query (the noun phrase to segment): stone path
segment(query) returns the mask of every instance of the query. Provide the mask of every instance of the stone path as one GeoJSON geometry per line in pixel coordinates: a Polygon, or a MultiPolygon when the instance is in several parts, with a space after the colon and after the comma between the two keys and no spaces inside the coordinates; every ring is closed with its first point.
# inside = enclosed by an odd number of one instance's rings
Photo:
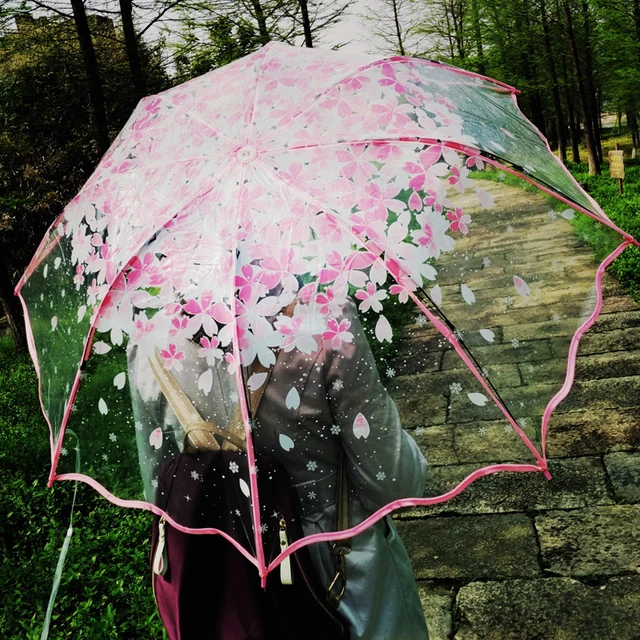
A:
{"type": "MultiPolygon", "coordinates": [[[[605,276],[603,313],[580,345],[574,389],[552,417],[547,444],[552,480],[547,482],[541,474],[499,474],[480,479],[456,499],[433,507],[415,509],[398,516],[398,528],[410,551],[432,640],[526,639],[634,640],[640,637],[640,309],[612,277],[605,276]]],[[[435,496],[477,467],[521,454],[520,443],[509,436],[498,416],[489,415],[479,428],[469,428],[469,417],[457,408],[448,388],[458,367],[431,327],[408,326],[403,356],[397,360],[398,375],[392,389],[405,421],[431,462],[430,490],[435,496]],[[429,416],[429,424],[418,424],[417,415],[429,416]]],[[[513,377],[513,393],[525,394],[561,374],[565,364],[552,344],[566,345],[573,324],[555,321],[555,337],[545,337],[548,349],[537,349],[541,366],[530,371],[501,355],[509,338],[509,325],[492,347],[496,357],[488,360],[490,373],[513,377]]],[[[590,251],[575,244],[570,256],[578,287],[589,283],[580,273],[593,274],[590,251]]],[[[528,309],[530,325],[514,324],[511,328],[528,331],[533,342],[549,327],[548,317],[535,318],[528,309]]],[[[530,221],[547,213],[549,206],[541,195],[528,194],[530,221]]],[[[492,192],[510,195],[510,188],[494,183],[492,192]]],[[[500,242],[500,252],[508,257],[508,242],[500,242]]],[[[558,299],[572,293],[559,288],[558,299]]],[[[495,266],[497,279],[502,268],[495,266]]]]}

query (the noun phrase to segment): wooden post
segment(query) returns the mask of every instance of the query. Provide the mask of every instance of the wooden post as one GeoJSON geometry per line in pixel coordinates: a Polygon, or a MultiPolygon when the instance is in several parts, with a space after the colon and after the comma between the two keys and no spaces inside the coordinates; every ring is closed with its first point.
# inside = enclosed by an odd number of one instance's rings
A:
{"type": "Polygon", "coordinates": [[[622,196],[623,192],[624,166],[624,151],[618,149],[620,145],[616,144],[616,149],[609,152],[609,167],[610,177],[618,179],[619,188],[619,192],[622,196]]]}

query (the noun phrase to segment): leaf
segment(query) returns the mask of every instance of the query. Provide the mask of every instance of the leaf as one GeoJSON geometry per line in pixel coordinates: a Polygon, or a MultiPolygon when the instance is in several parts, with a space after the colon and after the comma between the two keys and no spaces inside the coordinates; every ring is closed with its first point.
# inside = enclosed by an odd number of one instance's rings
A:
{"type": "Polygon", "coordinates": [[[157,450],[161,448],[163,440],[163,436],[162,429],[158,426],[149,436],[149,444],[157,450]]]}
{"type": "Polygon", "coordinates": [[[366,439],[370,434],[370,426],[366,418],[362,413],[358,413],[354,421],[353,426],[353,433],[355,437],[359,439],[361,438],[366,439]]]}
{"type": "Polygon", "coordinates": [[[248,380],[247,385],[251,391],[255,391],[261,387],[265,382],[268,376],[266,372],[256,373],[251,376],[248,380]]]}
{"type": "Polygon", "coordinates": [[[479,331],[480,335],[488,342],[494,342],[495,338],[495,334],[492,330],[486,329],[482,329],[480,330],[479,331]]]}
{"type": "Polygon", "coordinates": [[[476,193],[478,200],[482,207],[486,209],[492,209],[496,206],[493,197],[487,192],[481,188],[477,188],[476,193]]]}
{"type": "Polygon", "coordinates": [[[288,393],[285,400],[285,404],[288,409],[294,410],[298,408],[300,404],[300,396],[296,388],[292,387],[288,393]]]}
{"type": "Polygon", "coordinates": [[[279,443],[283,450],[287,451],[287,452],[294,448],[295,444],[293,440],[288,436],[284,434],[279,434],[279,443]]]}
{"type": "Polygon", "coordinates": [[[475,296],[471,289],[465,284],[461,284],[460,287],[461,293],[464,300],[467,304],[472,305],[475,303],[475,296]]]}
{"type": "Polygon", "coordinates": [[[488,398],[484,394],[480,393],[468,393],[467,395],[470,400],[474,404],[478,406],[484,406],[488,402],[488,398]]]}
{"type": "Polygon", "coordinates": [[[111,349],[111,346],[104,342],[100,341],[101,342],[94,343],[93,347],[94,353],[101,355],[108,353],[111,349]]]}
{"type": "Polygon", "coordinates": [[[524,297],[530,294],[531,292],[530,288],[526,282],[521,278],[517,276],[513,276],[513,280],[516,290],[520,296],[524,297]]]}
{"type": "Polygon", "coordinates": [[[380,315],[376,324],[375,329],[375,335],[379,342],[387,341],[391,343],[393,332],[390,323],[384,315],[380,315]]]}
{"type": "Polygon", "coordinates": [[[432,287],[430,291],[430,296],[433,301],[436,305],[440,305],[442,302],[442,294],[441,289],[439,285],[435,285],[437,286],[432,287]]]}
{"type": "Polygon", "coordinates": [[[250,498],[250,489],[248,485],[244,479],[240,478],[239,481],[240,488],[243,494],[248,498],[250,498]]]}
{"type": "Polygon", "coordinates": [[[575,214],[575,212],[571,209],[565,209],[561,214],[562,217],[568,220],[570,220],[574,218],[575,214]]]}
{"type": "Polygon", "coordinates": [[[210,392],[212,387],[213,379],[213,373],[211,369],[207,368],[198,378],[198,389],[202,391],[207,396],[210,392]]]}
{"type": "Polygon", "coordinates": [[[125,372],[121,372],[115,376],[113,380],[113,384],[117,389],[121,390],[124,388],[126,381],[126,374],[125,372]]]}
{"type": "Polygon", "coordinates": [[[106,403],[104,399],[100,398],[98,403],[98,407],[99,411],[102,415],[107,415],[108,413],[108,408],[106,403]]]}

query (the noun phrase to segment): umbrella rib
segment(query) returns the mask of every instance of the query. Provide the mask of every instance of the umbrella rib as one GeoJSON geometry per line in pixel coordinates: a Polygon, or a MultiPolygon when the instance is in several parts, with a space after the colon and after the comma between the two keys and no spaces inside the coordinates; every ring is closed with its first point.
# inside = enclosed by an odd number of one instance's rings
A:
{"type": "MultiPolygon", "coordinates": [[[[52,457],[52,466],[49,481],[49,487],[55,478],[55,473],[58,463],[66,428],[77,393],[79,387],[81,374],[89,355],[98,320],[105,301],[111,289],[111,285],[99,304],[92,323],[89,328],[88,337],[83,347],[82,354],[67,405],[58,433],[55,453],[52,457]]],[[[187,207],[207,195],[214,187],[216,182],[220,177],[213,178],[189,201],[165,219],[161,225],[154,227],[155,231],[149,234],[147,240],[139,245],[134,255],[138,253],[154,234],[187,207]]],[[[112,284],[116,282],[127,266],[128,261],[123,263],[115,275],[112,284]]]]}
{"type": "MultiPolygon", "coordinates": [[[[547,473],[547,463],[518,424],[502,400],[494,394],[493,390],[468,356],[469,362],[465,362],[475,377],[490,395],[500,410],[531,452],[539,464],[541,469],[547,473]]],[[[414,293],[405,287],[401,281],[389,270],[385,262],[377,255],[376,260],[382,262],[384,268],[408,294],[431,320],[442,335],[446,338],[461,357],[465,361],[466,352],[458,340],[445,324],[440,321],[433,313],[429,311],[414,293]]],[[[290,185],[275,172],[265,165],[275,179],[283,183],[317,205],[320,211],[326,212],[327,207],[321,203],[314,197],[297,187],[290,185]]],[[[338,212],[331,212],[331,216],[340,227],[354,239],[356,243],[369,252],[369,250],[364,243],[344,222],[338,212]]]]}
{"type": "MultiPolygon", "coordinates": [[[[612,222],[604,212],[601,214],[592,212],[568,197],[553,191],[554,188],[539,179],[535,179],[527,175],[522,168],[518,171],[518,165],[512,165],[517,168],[507,167],[506,160],[490,152],[484,151],[471,146],[449,141],[444,141],[434,138],[412,137],[394,137],[358,140],[345,140],[333,143],[315,143],[286,148],[268,150],[269,154],[274,153],[295,151],[318,148],[339,147],[346,145],[391,144],[417,144],[438,145],[452,149],[469,156],[469,151],[473,150],[486,162],[497,168],[505,171],[535,186],[554,198],[590,217],[615,231],[635,246],[640,246],[640,242],[612,222]]],[[[268,169],[274,170],[263,162],[268,169]]]]}
{"type": "MultiPolygon", "coordinates": [[[[362,66],[342,77],[316,96],[308,105],[298,112],[289,120],[280,125],[270,136],[271,140],[283,129],[287,127],[304,113],[315,105],[337,87],[357,75],[375,67],[385,64],[410,64],[415,63],[416,59],[407,57],[393,56],[388,58],[379,59],[362,66]]],[[[519,92],[515,88],[490,78],[452,67],[447,66],[432,60],[422,60],[418,59],[418,61],[427,66],[432,66],[444,69],[449,72],[472,77],[478,77],[486,81],[489,81],[505,89],[510,93],[519,92]]]]}

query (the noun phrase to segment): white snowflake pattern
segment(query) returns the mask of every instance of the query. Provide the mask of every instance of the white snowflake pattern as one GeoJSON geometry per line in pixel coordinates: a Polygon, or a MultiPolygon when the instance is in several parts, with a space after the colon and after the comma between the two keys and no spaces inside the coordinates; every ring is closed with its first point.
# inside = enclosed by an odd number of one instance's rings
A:
{"type": "Polygon", "coordinates": [[[260,526],[260,530],[263,534],[267,533],[269,527],[268,526],[266,523],[262,523],[260,526]]]}
{"type": "Polygon", "coordinates": [[[386,369],[386,375],[390,378],[395,377],[396,374],[395,369],[394,369],[390,367],[386,369]]]}
{"type": "Polygon", "coordinates": [[[547,215],[550,220],[553,221],[557,219],[557,212],[553,210],[549,210],[548,214],[547,215]]]}
{"type": "Polygon", "coordinates": [[[423,427],[417,427],[414,432],[415,435],[421,435],[423,432],[424,434],[425,428],[423,427]]]}
{"type": "Polygon", "coordinates": [[[194,471],[191,472],[191,478],[194,480],[198,480],[200,476],[199,473],[194,470],[194,471]]]}
{"type": "Polygon", "coordinates": [[[333,425],[330,430],[332,435],[338,435],[341,431],[341,429],[339,425],[333,425]]]}
{"type": "Polygon", "coordinates": [[[68,454],[68,450],[64,447],[62,447],[60,452],[62,456],[66,456],[68,454]]]}
{"type": "Polygon", "coordinates": [[[487,432],[487,428],[483,426],[482,426],[478,428],[478,433],[481,435],[485,435],[487,432]]]}
{"type": "Polygon", "coordinates": [[[335,380],[332,385],[333,390],[335,391],[339,391],[343,389],[344,388],[344,384],[342,380],[335,380]]]}
{"type": "Polygon", "coordinates": [[[420,327],[426,326],[427,320],[426,316],[422,315],[421,315],[417,317],[416,321],[416,325],[420,327]]]}
{"type": "Polygon", "coordinates": [[[506,228],[507,232],[509,233],[513,233],[514,229],[515,228],[511,225],[508,225],[506,228]]]}
{"type": "Polygon", "coordinates": [[[452,395],[456,395],[462,392],[462,386],[459,382],[454,382],[449,385],[449,388],[452,395]]]}
{"type": "Polygon", "coordinates": [[[102,454],[102,456],[101,456],[104,462],[107,462],[108,461],[108,457],[107,454],[102,454]]]}
{"type": "Polygon", "coordinates": [[[488,257],[484,257],[482,261],[483,267],[488,268],[490,265],[491,267],[491,261],[488,257]]]}
{"type": "Polygon", "coordinates": [[[504,433],[508,433],[507,434],[513,431],[513,429],[511,425],[510,424],[506,424],[503,428],[504,433]]]}
{"type": "Polygon", "coordinates": [[[529,424],[529,422],[527,418],[522,417],[517,420],[518,425],[523,429],[527,428],[529,424]]]}
{"type": "Polygon", "coordinates": [[[511,296],[507,296],[505,300],[506,304],[507,307],[511,307],[513,304],[513,299],[511,296]]]}
{"type": "Polygon", "coordinates": [[[531,364],[530,363],[527,367],[527,369],[529,373],[533,373],[535,369],[535,367],[531,364]]]}
{"type": "Polygon", "coordinates": [[[151,483],[153,487],[153,488],[157,489],[159,484],[159,483],[157,479],[153,479],[151,483]]]}
{"type": "Polygon", "coordinates": [[[379,481],[383,481],[386,477],[386,473],[381,471],[376,474],[376,479],[379,481]]]}
{"type": "Polygon", "coordinates": [[[236,509],[235,512],[236,516],[240,517],[241,515],[241,511],[238,509],[236,509]]]}
{"type": "Polygon", "coordinates": [[[239,400],[239,396],[237,392],[235,391],[234,391],[229,394],[229,397],[232,403],[234,403],[238,401],[239,400]]]}
{"type": "Polygon", "coordinates": [[[506,179],[506,176],[504,172],[500,171],[497,173],[497,177],[498,181],[502,182],[503,181],[506,179]]]}
{"type": "Polygon", "coordinates": [[[109,434],[109,438],[112,442],[116,442],[117,438],[117,437],[114,432],[109,434]]]}
{"type": "Polygon", "coordinates": [[[589,236],[587,234],[583,234],[582,237],[585,242],[588,242],[589,240],[589,236]]]}
{"type": "Polygon", "coordinates": [[[314,491],[310,491],[308,494],[308,498],[312,500],[314,500],[316,497],[316,492],[314,491]]]}
{"type": "Polygon", "coordinates": [[[186,501],[189,502],[191,501],[191,499],[189,495],[185,495],[187,496],[184,496],[186,501]]]}
{"type": "Polygon", "coordinates": [[[557,260],[553,260],[551,264],[553,271],[558,270],[558,264],[557,260]]]}
{"type": "Polygon", "coordinates": [[[559,323],[561,321],[561,317],[559,314],[555,314],[552,318],[552,319],[555,323],[559,323]]]}
{"type": "Polygon", "coordinates": [[[516,349],[520,347],[520,342],[517,338],[513,338],[511,341],[511,345],[516,349]]]}
{"type": "Polygon", "coordinates": [[[239,467],[237,463],[235,461],[231,461],[229,464],[229,468],[232,473],[236,473],[239,471],[239,467]]]}
{"type": "Polygon", "coordinates": [[[136,421],[135,426],[136,431],[141,431],[143,430],[143,426],[141,422],[137,422],[136,421]]]}
{"type": "Polygon", "coordinates": [[[315,471],[317,468],[317,463],[315,461],[311,461],[306,464],[308,471],[315,471]]]}

